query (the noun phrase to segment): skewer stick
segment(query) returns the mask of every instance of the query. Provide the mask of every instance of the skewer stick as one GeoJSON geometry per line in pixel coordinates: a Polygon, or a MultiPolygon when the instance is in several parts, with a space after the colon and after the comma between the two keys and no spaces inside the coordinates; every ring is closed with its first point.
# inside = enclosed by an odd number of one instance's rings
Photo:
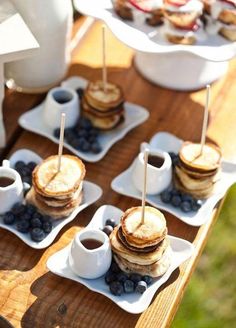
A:
{"type": "Polygon", "coordinates": [[[60,135],[58,151],[58,164],[57,173],[60,172],[61,166],[61,160],[63,148],[64,140],[64,132],[65,122],[65,118],[66,114],[64,113],[62,113],[61,116],[60,134],[60,135]]]}
{"type": "Polygon", "coordinates": [[[142,205],[141,220],[141,224],[144,224],[145,216],[145,210],[146,194],[147,177],[147,167],[148,157],[148,153],[149,153],[147,149],[146,149],[144,153],[144,181],[142,195],[142,205]]]}
{"type": "Polygon", "coordinates": [[[106,27],[104,24],[102,27],[102,50],[103,64],[102,73],[103,83],[103,87],[105,93],[107,90],[107,75],[106,58],[106,27]]]}
{"type": "Polygon", "coordinates": [[[205,105],[204,116],[202,128],[201,141],[201,147],[200,154],[202,154],[204,145],[205,144],[206,134],[208,119],[208,108],[209,104],[210,90],[210,85],[207,85],[206,88],[206,100],[205,105]]]}

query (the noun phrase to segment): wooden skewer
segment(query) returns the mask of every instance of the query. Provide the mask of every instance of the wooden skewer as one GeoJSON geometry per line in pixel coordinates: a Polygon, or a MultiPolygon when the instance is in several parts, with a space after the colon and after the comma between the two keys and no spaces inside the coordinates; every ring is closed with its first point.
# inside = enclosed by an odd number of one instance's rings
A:
{"type": "Polygon", "coordinates": [[[210,94],[210,85],[207,85],[206,88],[206,98],[204,114],[202,129],[201,140],[201,147],[200,154],[202,154],[204,145],[205,145],[206,134],[208,119],[208,110],[210,94]]]}
{"type": "Polygon", "coordinates": [[[58,165],[57,172],[60,172],[61,166],[61,160],[63,148],[64,140],[64,132],[65,122],[65,118],[66,114],[64,113],[62,113],[61,116],[60,133],[59,145],[58,150],[58,165]]]}
{"type": "Polygon", "coordinates": [[[142,205],[141,220],[141,224],[144,224],[145,218],[145,210],[146,194],[147,177],[147,171],[148,155],[149,153],[147,149],[146,149],[144,153],[144,181],[142,195],[142,205]]]}
{"type": "Polygon", "coordinates": [[[107,75],[106,58],[106,27],[104,24],[102,27],[102,50],[103,64],[102,73],[103,83],[103,87],[105,93],[107,90],[107,75]]]}

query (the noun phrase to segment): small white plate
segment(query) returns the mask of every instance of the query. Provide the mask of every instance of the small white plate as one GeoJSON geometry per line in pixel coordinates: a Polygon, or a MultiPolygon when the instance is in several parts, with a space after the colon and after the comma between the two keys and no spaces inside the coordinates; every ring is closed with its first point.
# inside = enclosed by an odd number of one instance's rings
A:
{"type": "MultiPolygon", "coordinates": [[[[152,205],[168,212],[174,215],[182,221],[191,226],[201,226],[208,220],[213,209],[217,203],[225,194],[232,184],[233,185],[236,181],[236,164],[230,163],[222,160],[222,168],[221,179],[217,184],[214,193],[207,199],[203,201],[203,204],[197,212],[193,212],[185,213],[179,209],[169,204],[166,204],[162,202],[159,195],[147,195],[146,201],[152,205]]],[[[134,161],[130,167],[119,175],[112,181],[111,186],[113,190],[121,194],[142,200],[142,194],[134,186],[132,182],[132,173],[134,165],[134,161]]],[[[161,149],[165,151],[178,153],[179,150],[183,141],[171,134],[166,132],[159,132],[149,141],[150,149],[161,149]]]]}
{"type": "MultiPolygon", "coordinates": [[[[65,141],[64,146],[77,156],[89,162],[96,162],[102,159],[108,151],[116,142],[120,140],[131,130],[141,124],[148,119],[149,113],[146,109],[138,105],[125,102],[124,106],[125,108],[125,119],[123,123],[122,123],[114,129],[106,132],[100,132],[98,139],[102,149],[101,153],[95,154],[89,152],[85,152],[79,151],[74,148],[65,141]]],[[[43,136],[46,137],[58,145],[59,139],[55,138],[53,134],[53,129],[46,125],[43,120],[42,111],[45,100],[42,103],[31,110],[23,114],[19,119],[19,124],[25,129],[43,136]]],[[[79,77],[71,77],[64,81],[61,85],[73,89],[82,88],[84,89],[87,85],[87,80],[79,77]]]]}
{"type": "MultiPolygon", "coordinates": [[[[53,220],[53,227],[51,232],[40,242],[35,242],[31,240],[29,233],[22,233],[16,230],[14,226],[4,224],[2,219],[0,216],[0,227],[7,230],[12,232],[28,245],[33,248],[38,249],[42,249],[47,247],[51,244],[58,234],[63,227],[74,219],[77,215],[79,213],[84,209],[90,205],[95,202],[101,197],[102,193],[102,189],[97,185],[87,181],[83,181],[83,199],[82,204],[75,209],[69,216],[64,219],[58,220],[53,220]]],[[[33,161],[39,164],[43,159],[35,153],[27,149],[20,149],[13,154],[10,158],[10,166],[14,168],[15,163],[20,160],[26,163],[33,161]]]]}
{"type": "MultiPolygon", "coordinates": [[[[168,236],[172,250],[172,262],[170,267],[166,273],[161,277],[154,280],[154,281],[142,295],[137,293],[127,294],[123,294],[120,296],[115,296],[109,291],[109,287],[104,280],[104,276],[100,278],[91,280],[78,277],[73,273],[68,265],[68,255],[70,250],[71,244],[68,245],[63,249],[52,255],[47,262],[47,266],[50,271],[62,277],[73,280],[82,284],[91,290],[99,293],[109,298],[110,299],[127,312],[136,314],[142,312],[147,309],[157,289],[168,280],[173,271],[178,267],[192,255],[194,248],[191,243],[182,239],[171,236],[168,236]]],[[[123,213],[119,208],[109,205],[104,205],[98,209],[87,227],[98,229],[104,228],[105,222],[108,218],[114,218],[118,224],[123,213]]]]}

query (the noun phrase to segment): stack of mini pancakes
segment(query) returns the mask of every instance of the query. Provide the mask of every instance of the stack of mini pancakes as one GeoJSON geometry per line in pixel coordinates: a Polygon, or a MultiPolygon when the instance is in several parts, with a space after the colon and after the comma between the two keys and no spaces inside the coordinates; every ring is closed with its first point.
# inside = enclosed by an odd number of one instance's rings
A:
{"type": "Polygon", "coordinates": [[[154,277],[162,276],[169,268],[171,261],[171,248],[167,236],[167,230],[165,216],[159,211],[153,207],[145,206],[145,219],[144,224],[141,224],[141,207],[134,207],[127,210],[123,215],[119,226],[114,229],[110,236],[111,245],[115,261],[117,263],[121,270],[127,273],[137,273],[143,275],[148,275],[154,277]]]}
{"type": "Polygon", "coordinates": [[[221,154],[220,149],[216,146],[212,144],[205,144],[201,154],[201,145],[196,143],[185,142],[181,148],[179,154],[179,164],[175,166],[174,180],[176,188],[182,191],[190,194],[196,198],[205,198],[209,197],[212,193],[214,189],[215,184],[220,178],[220,166],[221,154]]]}
{"type": "Polygon", "coordinates": [[[90,82],[84,92],[81,105],[82,105],[83,115],[88,118],[92,122],[93,126],[99,129],[104,130],[109,130],[114,128],[120,123],[124,120],[124,98],[122,90],[118,85],[111,83],[106,83],[106,87],[104,90],[104,85],[102,81],[97,81],[93,82],[90,82]]]}
{"type": "Polygon", "coordinates": [[[55,219],[60,219],[66,217],[71,214],[76,207],[82,202],[82,191],[83,181],[85,174],[85,167],[82,161],[75,156],[67,155],[62,155],[61,160],[61,167],[58,173],[58,156],[51,156],[46,159],[34,169],[32,176],[32,186],[26,197],[26,201],[36,206],[39,211],[44,215],[48,215],[55,219]]]}

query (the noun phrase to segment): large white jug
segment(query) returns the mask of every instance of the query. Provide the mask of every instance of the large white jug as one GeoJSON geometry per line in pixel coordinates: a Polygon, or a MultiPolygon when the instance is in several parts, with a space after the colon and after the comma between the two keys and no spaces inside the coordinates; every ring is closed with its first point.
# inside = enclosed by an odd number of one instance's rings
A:
{"type": "Polygon", "coordinates": [[[65,75],[70,61],[70,50],[69,46],[70,42],[72,26],[72,17],[73,13],[71,0],[11,0],[14,5],[23,18],[40,45],[40,49],[37,51],[36,55],[25,59],[9,63],[5,65],[5,76],[8,87],[14,87],[20,91],[34,93],[46,91],[61,81],[65,75]]]}

